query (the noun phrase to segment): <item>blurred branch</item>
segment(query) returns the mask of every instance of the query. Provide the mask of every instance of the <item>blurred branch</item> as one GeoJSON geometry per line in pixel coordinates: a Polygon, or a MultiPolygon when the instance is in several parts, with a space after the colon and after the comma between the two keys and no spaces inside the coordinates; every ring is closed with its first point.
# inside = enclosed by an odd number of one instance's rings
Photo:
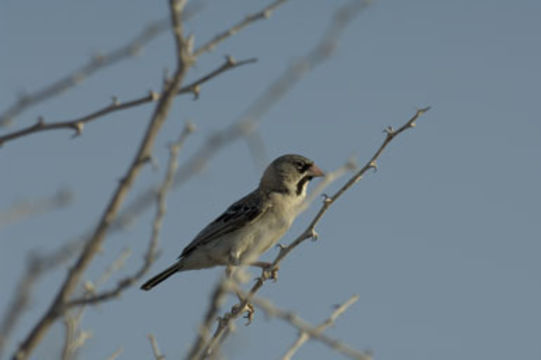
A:
{"type": "MultiPolygon", "coordinates": [[[[337,318],[347,310],[353,304],[358,301],[359,297],[358,295],[353,295],[355,296],[350,297],[346,302],[341,305],[336,307],[336,309],[327,320],[326,320],[314,330],[321,334],[324,330],[333,325],[337,318]]],[[[310,336],[307,332],[301,331],[298,338],[292,346],[291,346],[281,360],[290,360],[293,356],[304,343],[310,339],[310,336]]]]}
{"type": "Polygon", "coordinates": [[[165,356],[162,354],[160,350],[156,339],[153,334],[149,334],[148,337],[151,344],[153,355],[155,360],[165,360],[165,356]]]}
{"type": "MultiPolygon", "coordinates": [[[[64,316],[65,338],[62,353],[62,360],[66,360],[77,359],[79,350],[83,347],[86,341],[92,336],[91,332],[82,330],[80,328],[85,308],[84,306],[74,310],[64,312],[64,316]]],[[[120,270],[125,265],[126,261],[131,254],[130,249],[125,249],[120,254],[105,270],[98,279],[93,282],[89,281],[84,282],[83,290],[84,289],[82,297],[89,297],[102,285],[111,277],[113,273],[120,270]]],[[[114,353],[111,357],[115,355],[114,353]]]]}
{"type": "Polygon", "coordinates": [[[79,329],[82,316],[83,312],[82,311],[74,315],[67,313],[64,316],[65,337],[64,344],[62,351],[61,360],[70,360],[75,359],[78,351],[84,345],[86,341],[92,337],[91,332],[82,330],[79,329]]]}
{"type": "Polygon", "coordinates": [[[123,351],[123,349],[124,348],[120,347],[110,356],[109,356],[107,360],[116,360],[120,355],[123,351]]]}
{"type": "MultiPolygon", "coordinates": [[[[323,334],[319,327],[314,327],[302,319],[293,312],[283,310],[275,306],[269,301],[262,298],[252,297],[252,302],[269,316],[278,318],[285,321],[310,337],[321,342],[334,350],[343,354],[353,359],[360,360],[371,360],[372,358],[369,353],[357,351],[340,341],[323,334]]],[[[234,285],[232,281],[229,281],[230,287],[232,287],[231,292],[245,297],[249,295],[244,292],[236,285],[234,285]]]]}
{"type": "Polygon", "coordinates": [[[172,184],[174,174],[178,166],[178,155],[186,139],[195,129],[193,124],[188,123],[182,131],[177,141],[170,146],[170,155],[167,170],[164,179],[156,196],[157,204],[156,212],[153,224],[153,230],[147,251],[144,257],[144,261],[140,268],[132,275],[120,280],[115,288],[93,296],[86,296],[68,301],[64,306],[68,308],[75,306],[94,304],[112,299],[119,296],[124,290],[131,286],[141,278],[149,269],[155,260],[157,255],[157,249],[159,236],[166,211],[166,196],[172,184]]]}
{"type": "Polygon", "coordinates": [[[210,298],[209,305],[202,323],[199,327],[197,337],[190,349],[186,358],[190,360],[201,358],[204,353],[203,351],[208,341],[208,338],[210,334],[210,328],[216,320],[219,311],[225,299],[225,295],[227,294],[227,279],[224,277],[214,289],[211,297],[210,298]]]}
{"type": "Polygon", "coordinates": [[[25,218],[65,207],[71,203],[73,199],[73,193],[66,189],[60,189],[55,195],[46,198],[21,201],[12,205],[9,209],[0,212],[0,228],[20,221],[25,218]]]}
{"type": "MultiPolygon", "coordinates": [[[[101,108],[87,115],[70,120],[54,122],[47,122],[42,118],[35,124],[19,130],[0,136],[0,146],[9,141],[22,137],[40,132],[61,129],[74,130],[74,138],[82,134],[85,124],[114,112],[131,108],[145,104],[158,101],[164,94],[151,91],[148,95],[124,102],[120,102],[117,98],[113,98],[112,103],[101,108]]],[[[201,85],[225,72],[244,65],[256,62],[255,58],[238,61],[227,55],[225,62],[219,67],[191,83],[178,90],[177,95],[193,93],[196,98],[199,96],[201,85]]]]}
{"type": "Polygon", "coordinates": [[[168,114],[174,98],[187,71],[195,59],[191,56],[190,44],[184,39],[182,25],[180,17],[186,1],[170,0],[171,16],[176,47],[177,68],[163,95],[160,99],[153,114],[147,130],[135,157],[126,174],[120,182],[93,235],[86,244],[76,263],[71,267],[65,280],[51,305],[19,347],[13,358],[18,360],[27,359],[53,323],[66,311],[64,306],[77,286],[83,273],[101,247],[110,224],[116,217],[120,207],[143,166],[150,158],[155,139],[168,114]]]}
{"type": "Polygon", "coordinates": [[[229,37],[237,33],[244,28],[259,20],[267,19],[271,16],[273,11],[288,0],[276,0],[262,10],[258,12],[251,14],[247,16],[242,20],[228,29],[218,34],[212,39],[207,42],[201,46],[194,50],[194,56],[198,57],[202,53],[210,51],[220,43],[229,37]]]}
{"type": "MultiPolygon", "coordinates": [[[[62,93],[72,87],[79,84],[92,75],[100,70],[136,55],[149,43],[159,35],[170,29],[171,22],[170,18],[165,18],[149,24],[136,36],[129,42],[105,54],[99,54],[90,59],[88,62],[73,72],[45,86],[41,89],[21,95],[14,103],[6,108],[0,115],[0,127],[5,126],[10,124],[14,118],[27,109],[62,93]]],[[[187,21],[204,8],[204,1],[200,0],[191,2],[183,13],[183,21],[187,21]]]]}
{"type": "Polygon", "coordinates": [[[280,263],[290,252],[307,239],[312,238],[317,239],[317,234],[315,227],[333,203],[357,182],[358,182],[369,169],[376,169],[376,161],[387,146],[394,138],[406,130],[414,127],[416,119],[431,108],[428,107],[417,110],[416,114],[397,130],[389,127],[385,130],[386,136],[383,142],[378,149],[366,164],[355,174],[332,196],[326,196],[320,209],[307,228],[288,246],[280,246],[280,252],[272,263],[271,268],[263,271],[261,277],[257,278],[255,283],[244,300],[233,306],[231,310],[223,316],[224,321],[220,321],[216,330],[205,352],[210,353],[224,341],[225,335],[230,327],[228,323],[239,317],[244,311],[257,291],[263,286],[264,282],[270,278],[268,274],[271,274],[277,270],[280,263]]]}

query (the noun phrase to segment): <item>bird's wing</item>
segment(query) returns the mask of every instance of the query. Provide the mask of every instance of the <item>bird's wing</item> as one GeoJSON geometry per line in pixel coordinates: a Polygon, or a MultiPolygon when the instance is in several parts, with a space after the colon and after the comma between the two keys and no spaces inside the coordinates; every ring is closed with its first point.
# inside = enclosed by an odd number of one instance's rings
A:
{"type": "Polygon", "coordinates": [[[203,229],[182,252],[179,258],[190,254],[195,249],[200,246],[208,243],[219,238],[224,235],[235,231],[247,225],[256,221],[270,208],[271,204],[264,201],[264,195],[259,190],[255,190],[230,206],[227,210],[203,229]]]}

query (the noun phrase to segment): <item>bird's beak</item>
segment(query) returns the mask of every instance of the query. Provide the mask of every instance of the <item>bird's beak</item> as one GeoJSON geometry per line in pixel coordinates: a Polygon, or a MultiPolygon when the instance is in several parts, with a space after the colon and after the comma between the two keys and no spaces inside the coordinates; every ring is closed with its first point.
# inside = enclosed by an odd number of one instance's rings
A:
{"type": "Polygon", "coordinates": [[[317,165],[313,164],[308,170],[308,174],[313,177],[321,177],[325,175],[324,173],[317,165]]]}

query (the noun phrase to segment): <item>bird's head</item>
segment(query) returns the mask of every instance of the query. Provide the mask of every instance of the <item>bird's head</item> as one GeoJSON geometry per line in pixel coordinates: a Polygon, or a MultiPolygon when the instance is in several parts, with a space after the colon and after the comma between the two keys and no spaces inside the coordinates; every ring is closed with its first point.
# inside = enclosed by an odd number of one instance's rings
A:
{"type": "Polygon", "coordinates": [[[304,197],[308,183],[314,178],[324,176],[324,174],[319,167],[316,166],[313,161],[303,156],[294,154],[288,154],[276,158],[266,169],[261,179],[260,188],[267,192],[279,192],[304,197]]]}

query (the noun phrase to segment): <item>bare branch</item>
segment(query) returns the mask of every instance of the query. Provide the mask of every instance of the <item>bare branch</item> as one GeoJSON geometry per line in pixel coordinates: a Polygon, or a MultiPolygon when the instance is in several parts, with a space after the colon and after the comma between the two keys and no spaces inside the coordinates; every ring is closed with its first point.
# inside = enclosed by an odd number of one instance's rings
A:
{"type": "Polygon", "coordinates": [[[178,155],[187,138],[195,129],[194,124],[188,123],[182,131],[177,141],[170,146],[170,156],[166,173],[164,179],[156,196],[157,202],[157,208],[154,220],[152,233],[148,248],[144,257],[144,261],[140,268],[132,275],[126,277],[118,282],[115,288],[93,296],[86,296],[68,301],[65,305],[66,308],[77,306],[100,303],[118,297],[126,289],[138,281],[142,276],[146,274],[155,260],[157,255],[157,249],[159,236],[166,211],[166,197],[168,192],[171,187],[174,175],[178,165],[178,155]]]}
{"type": "Polygon", "coordinates": [[[183,35],[180,17],[185,1],[170,0],[171,15],[173,26],[173,30],[177,51],[177,67],[175,74],[163,96],[159,100],[147,130],[135,157],[126,174],[119,184],[92,237],[86,244],[84,249],[77,261],[70,269],[67,277],[58,293],[49,308],[32,330],[26,339],[22,342],[14,356],[16,360],[27,359],[50,327],[65,310],[64,306],[75,289],[83,273],[101,247],[110,224],[116,217],[119,209],[146,160],[150,158],[155,139],[167,116],[173,101],[188,68],[194,62],[183,35]]]}
{"type": "MultiPolygon", "coordinates": [[[[359,297],[358,295],[354,295],[341,305],[337,306],[336,310],[332,313],[330,317],[317,327],[315,330],[320,333],[326,329],[334,324],[335,320],[349,308],[353,304],[358,301],[359,297]]],[[[305,332],[301,332],[295,343],[291,346],[281,360],[290,360],[293,356],[304,343],[310,339],[310,335],[305,332]]]]}
{"type": "MultiPolygon", "coordinates": [[[[332,196],[326,197],[319,211],[306,229],[289,245],[280,247],[280,252],[272,263],[272,268],[277,269],[282,260],[294,249],[303,242],[310,238],[317,238],[315,227],[332,204],[346,191],[359,181],[366,172],[376,166],[376,161],[387,146],[395,137],[404,131],[415,126],[415,121],[424,113],[431,108],[427,107],[418,110],[415,115],[397,130],[395,130],[390,127],[385,130],[386,136],[382,144],[368,162],[355,174],[332,196]]],[[[245,299],[238,304],[234,305],[231,310],[223,318],[227,320],[220,322],[207,348],[207,352],[213,352],[216,347],[223,342],[229,328],[229,322],[234,320],[240,316],[255,294],[263,285],[265,281],[270,278],[265,275],[270,272],[267,269],[267,272],[263,271],[262,276],[258,278],[245,299]]]]}
{"type": "Polygon", "coordinates": [[[19,202],[14,204],[8,209],[0,212],[0,228],[7,225],[13,224],[25,218],[65,207],[71,203],[73,199],[73,195],[71,191],[64,189],[60,189],[57,193],[52,196],[43,199],[27,200],[19,202]]]}
{"type": "Polygon", "coordinates": [[[256,13],[247,16],[242,20],[230,28],[218,34],[212,39],[207,42],[195,50],[194,51],[194,56],[198,57],[200,55],[205,52],[211,51],[213,48],[226,39],[233,35],[234,35],[244,28],[250,25],[259,20],[267,19],[271,16],[273,11],[288,0],[276,0],[273,2],[264,9],[256,13]]]}
{"type": "MultiPolygon", "coordinates": [[[[107,67],[132,57],[141,52],[141,49],[162,33],[170,29],[170,17],[149,23],[142,31],[129,42],[105,54],[99,54],[90,59],[88,62],[73,72],[45,86],[41,89],[22,95],[11,105],[6,108],[0,115],[0,127],[8,125],[12,122],[14,118],[27,109],[62,93],[74,86],[79,84],[95,73],[107,67]]],[[[183,14],[183,21],[187,21],[200,11],[204,6],[204,2],[200,0],[189,4],[183,14]]]]}
{"type": "MultiPolygon", "coordinates": [[[[323,334],[319,327],[314,327],[302,319],[293,312],[283,310],[275,306],[269,301],[265,299],[253,297],[252,302],[269,316],[281,319],[287,322],[312,338],[321,342],[335,350],[353,359],[360,360],[371,360],[372,358],[371,354],[367,352],[360,352],[352,348],[340,341],[323,334]]],[[[241,296],[246,297],[250,295],[240,289],[240,288],[229,281],[229,285],[233,293],[241,294],[241,296]]]]}
{"type": "MultiPolygon", "coordinates": [[[[74,131],[74,137],[82,135],[85,124],[91,122],[111,113],[158,101],[164,95],[162,94],[150,91],[148,95],[124,102],[121,102],[116,98],[109,104],[87,115],[70,120],[64,121],[47,122],[41,117],[37,123],[16,131],[0,136],[0,146],[7,142],[26,136],[37,133],[52,130],[65,129],[74,131]]],[[[178,90],[177,95],[186,94],[193,94],[197,97],[199,96],[201,85],[225,72],[244,65],[256,62],[258,60],[253,58],[240,61],[236,61],[229,55],[222,65],[202,77],[178,90]]]]}
{"type": "Polygon", "coordinates": [[[165,356],[162,354],[160,350],[156,339],[153,334],[149,334],[148,337],[151,344],[153,355],[155,360],[165,360],[165,356]]]}

